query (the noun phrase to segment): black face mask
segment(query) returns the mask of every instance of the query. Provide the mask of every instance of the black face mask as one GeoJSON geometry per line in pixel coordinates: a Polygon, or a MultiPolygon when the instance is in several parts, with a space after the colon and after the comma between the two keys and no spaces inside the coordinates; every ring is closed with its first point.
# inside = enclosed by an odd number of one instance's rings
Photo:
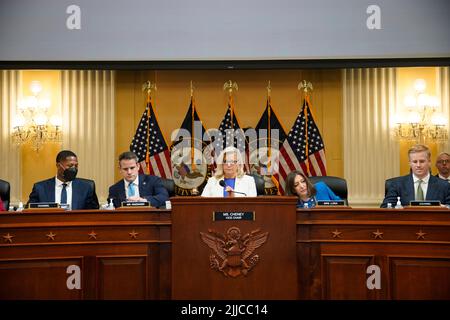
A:
{"type": "Polygon", "coordinates": [[[71,181],[75,179],[78,171],[76,167],[71,167],[66,169],[65,169],[63,173],[63,176],[66,181],[71,181]]]}

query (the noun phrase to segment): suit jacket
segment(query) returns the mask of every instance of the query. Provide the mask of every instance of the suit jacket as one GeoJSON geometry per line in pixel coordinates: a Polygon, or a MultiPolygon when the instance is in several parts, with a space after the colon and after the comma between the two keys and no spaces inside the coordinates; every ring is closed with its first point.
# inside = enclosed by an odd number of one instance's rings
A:
{"type": "MultiPolygon", "coordinates": [[[[240,192],[244,193],[250,197],[256,197],[257,193],[255,181],[253,177],[246,175],[236,178],[234,190],[240,192]]],[[[203,189],[202,196],[207,197],[223,197],[223,192],[224,188],[219,184],[222,179],[218,179],[215,177],[210,177],[207,182],[205,188],[203,189]]],[[[234,193],[235,197],[241,197],[246,196],[242,194],[234,193]]]]}
{"type": "MultiPolygon", "coordinates": [[[[382,208],[387,207],[387,203],[392,203],[394,207],[399,196],[403,207],[409,205],[410,201],[415,200],[415,196],[414,183],[412,174],[391,179],[384,199],[381,205],[382,208]]],[[[428,184],[427,193],[425,197],[426,200],[439,200],[443,204],[450,204],[450,184],[444,180],[431,175],[428,184]]]]}
{"type": "MultiPolygon", "coordinates": [[[[139,175],[139,193],[140,197],[144,198],[150,202],[151,206],[156,207],[161,207],[165,206],[165,201],[169,200],[169,196],[168,192],[162,183],[161,178],[156,176],[148,175],[139,175]]],[[[126,201],[125,184],[123,179],[112,185],[109,189],[109,198],[112,198],[115,207],[120,207],[122,202],[126,201]]]]}
{"type": "MultiPolygon", "coordinates": [[[[71,208],[72,210],[93,209],[98,209],[99,205],[95,191],[92,186],[88,183],[82,180],[76,178],[72,182],[72,203],[71,208]]],[[[49,179],[38,182],[34,184],[32,191],[29,196],[29,199],[27,204],[31,203],[46,202],[55,202],[55,177],[49,179]]]]}

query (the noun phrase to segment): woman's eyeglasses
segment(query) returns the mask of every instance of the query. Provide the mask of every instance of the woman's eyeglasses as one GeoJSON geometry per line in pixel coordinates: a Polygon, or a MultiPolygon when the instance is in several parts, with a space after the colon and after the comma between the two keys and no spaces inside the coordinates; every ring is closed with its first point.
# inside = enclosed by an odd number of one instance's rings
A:
{"type": "Polygon", "coordinates": [[[236,160],[224,160],[224,164],[233,165],[233,164],[237,164],[239,162],[236,160]]]}

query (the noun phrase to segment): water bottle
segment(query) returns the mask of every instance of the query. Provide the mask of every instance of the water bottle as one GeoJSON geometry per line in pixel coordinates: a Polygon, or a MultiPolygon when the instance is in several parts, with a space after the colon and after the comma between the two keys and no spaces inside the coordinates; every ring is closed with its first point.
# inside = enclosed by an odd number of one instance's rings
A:
{"type": "Polygon", "coordinates": [[[307,202],[306,201],[303,205],[303,207],[304,209],[308,209],[309,207],[307,202]]]}
{"type": "Polygon", "coordinates": [[[109,202],[107,209],[110,210],[115,210],[114,204],[113,203],[113,199],[111,198],[110,197],[109,202]]]}
{"type": "Polygon", "coordinates": [[[397,202],[395,206],[395,209],[403,209],[403,207],[400,200],[400,197],[397,197],[397,202]]]}
{"type": "Polygon", "coordinates": [[[17,210],[18,212],[23,211],[24,208],[23,203],[24,202],[20,202],[17,210]]]}

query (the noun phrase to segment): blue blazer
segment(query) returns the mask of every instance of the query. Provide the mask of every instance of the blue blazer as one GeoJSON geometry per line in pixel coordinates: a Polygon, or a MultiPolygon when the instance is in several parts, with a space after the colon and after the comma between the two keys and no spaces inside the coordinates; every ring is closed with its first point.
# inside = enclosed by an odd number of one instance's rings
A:
{"type": "Polygon", "coordinates": [[[314,186],[316,190],[316,196],[315,196],[317,200],[341,200],[340,196],[335,195],[333,191],[324,182],[320,181],[321,182],[317,182],[314,186]]]}
{"type": "MultiPolygon", "coordinates": [[[[99,209],[99,204],[94,190],[90,184],[84,181],[75,178],[72,182],[72,203],[71,210],[94,209],[99,209]]],[[[34,184],[32,191],[29,196],[29,199],[27,204],[31,203],[46,202],[55,202],[55,177],[49,179],[38,182],[34,184]]]]}
{"type": "MultiPolygon", "coordinates": [[[[160,178],[156,176],[148,175],[139,175],[139,193],[140,197],[144,198],[150,202],[151,206],[156,207],[161,207],[165,206],[165,201],[169,200],[169,195],[160,178]]],[[[112,185],[109,189],[109,198],[112,198],[115,207],[120,207],[122,202],[126,201],[125,184],[123,179],[112,185]]]]}
{"type": "MultiPolygon", "coordinates": [[[[415,200],[415,196],[414,183],[412,174],[395,178],[394,178],[390,185],[385,197],[381,205],[382,208],[386,208],[388,203],[392,203],[394,207],[399,196],[402,206],[408,206],[411,201],[415,200]]],[[[443,204],[450,204],[450,184],[446,181],[431,175],[429,179],[427,193],[425,197],[426,200],[439,200],[443,204]]]]}
{"type": "MultiPolygon", "coordinates": [[[[341,200],[340,196],[335,195],[333,191],[324,182],[320,181],[313,185],[314,186],[316,190],[316,195],[310,199],[307,203],[309,208],[315,207],[317,201],[325,200],[341,200]]],[[[299,198],[297,205],[298,208],[303,208],[305,202],[300,199],[299,198]]]]}

